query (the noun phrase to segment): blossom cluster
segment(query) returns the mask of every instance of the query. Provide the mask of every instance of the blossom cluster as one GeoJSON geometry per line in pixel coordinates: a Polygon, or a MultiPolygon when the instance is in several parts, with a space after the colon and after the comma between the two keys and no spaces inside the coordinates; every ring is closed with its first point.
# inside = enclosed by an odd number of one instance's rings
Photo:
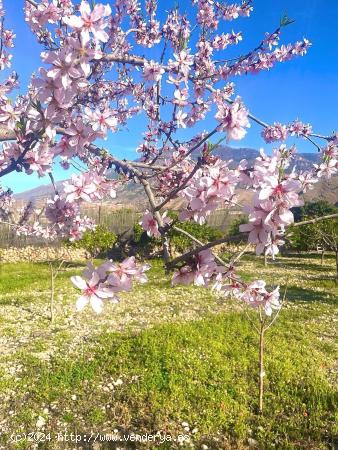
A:
{"type": "Polygon", "coordinates": [[[177,272],[175,272],[172,278],[172,285],[180,284],[187,285],[192,283],[197,286],[208,286],[211,280],[218,274],[224,271],[223,267],[217,265],[215,261],[214,257],[211,251],[208,249],[202,251],[195,255],[191,257],[189,262],[181,267],[177,272]]]}
{"type": "Polygon", "coordinates": [[[296,120],[288,125],[284,125],[280,123],[275,123],[271,125],[264,128],[261,134],[264,139],[266,143],[281,141],[286,141],[289,135],[293,136],[302,137],[310,136],[312,132],[312,128],[310,124],[305,124],[298,120],[296,120]]]}
{"type": "Polygon", "coordinates": [[[150,267],[145,264],[138,267],[134,257],[129,257],[121,263],[116,263],[112,261],[107,261],[96,268],[91,264],[85,269],[82,276],[74,276],[70,279],[76,287],[82,291],[76,303],[77,309],[82,310],[88,303],[96,313],[102,312],[103,305],[105,301],[115,303],[119,302],[118,293],[132,290],[133,280],[142,283],[148,282],[145,273],[150,267]]]}
{"type": "Polygon", "coordinates": [[[231,140],[241,140],[245,136],[246,132],[245,128],[250,128],[250,123],[248,119],[248,113],[245,107],[241,104],[240,99],[236,99],[231,105],[228,105],[223,103],[217,103],[218,111],[215,117],[220,123],[219,129],[222,131],[226,131],[227,135],[227,143],[231,140]]]}
{"type": "Polygon", "coordinates": [[[219,207],[231,205],[235,197],[235,189],[239,180],[239,171],[230,169],[228,163],[218,159],[211,165],[207,165],[200,169],[198,169],[188,185],[180,194],[188,203],[187,209],[183,210],[180,216],[180,220],[185,220],[192,219],[201,224],[205,223],[207,216],[219,207]]]}
{"type": "Polygon", "coordinates": [[[321,156],[321,164],[314,164],[315,172],[316,177],[324,177],[328,179],[337,174],[338,172],[338,136],[334,141],[330,141],[326,147],[322,149],[321,156]]]}
{"type": "Polygon", "coordinates": [[[206,287],[213,283],[212,289],[222,295],[226,297],[230,296],[246,303],[250,306],[257,309],[262,309],[267,316],[271,316],[273,312],[279,310],[281,306],[280,299],[279,286],[269,293],[266,289],[266,282],[262,280],[256,280],[248,284],[243,281],[238,275],[232,265],[226,269],[217,264],[211,251],[206,249],[191,257],[189,261],[176,272],[174,274],[172,280],[173,285],[180,284],[187,285],[192,283],[197,286],[201,286],[206,287]]]}
{"type": "Polygon", "coordinates": [[[215,290],[225,296],[232,296],[236,299],[244,302],[253,308],[262,310],[267,316],[271,316],[274,311],[278,311],[281,307],[279,286],[270,292],[266,288],[266,282],[263,280],[256,280],[248,284],[243,282],[232,274],[232,277],[228,283],[224,283],[224,278],[216,282],[214,286],[215,290]]]}
{"type": "MultiPolygon", "coordinates": [[[[16,37],[15,33],[11,30],[4,27],[3,18],[0,26],[0,49],[1,47],[0,55],[0,71],[11,67],[12,54],[8,50],[14,47],[14,41],[16,37]]],[[[4,17],[5,12],[2,1],[0,1],[0,18],[4,17]]]]}
{"type": "MultiPolygon", "coordinates": [[[[274,257],[278,252],[278,248],[283,242],[281,238],[285,228],[293,222],[292,208],[303,204],[303,200],[298,195],[307,188],[303,185],[300,179],[300,175],[294,171],[288,174],[287,170],[294,156],[295,152],[294,148],[288,149],[284,144],[277,149],[275,149],[271,157],[267,156],[262,150],[260,155],[255,161],[253,169],[250,173],[246,180],[248,186],[255,191],[252,205],[247,205],[245,209],[249,217],[249,222],[240,226],[240,231],[249,233],[248,241],[255,245],[257,254],[265,253],[270,254],[274,257]]],[[[314,179],[313,182],[318,181],[314,179]]]]}

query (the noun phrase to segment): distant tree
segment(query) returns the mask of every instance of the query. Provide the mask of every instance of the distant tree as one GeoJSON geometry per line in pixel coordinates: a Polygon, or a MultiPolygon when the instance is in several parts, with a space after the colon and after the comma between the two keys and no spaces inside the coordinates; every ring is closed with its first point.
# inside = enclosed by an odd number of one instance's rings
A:
{"type": "MultiPolygon", "coordinates": [[[[182,230],[193,236],[197,239],[203,242],[210,242],[219,239],[223,236],[223,233],[215,228],[210,226],[206,224],[201,225],[195,222],[190,221],[182,222],[178,221],[176,228],[172,228],[169,234],[170,238],[170,242],[175,250],[182,253],[195,246],[191,239],[186,235],[179,231],[177,231],[177,227],[181,230],[182,230]]],[[[175,220],[177,220],[178,214],[173,212],[169,215],[175,220]]]]}
{"type": "MultiPolygon", "coordinates": [[[[196,246],[188,235],[191,235],[198,240],[205,242],[213,241],[219,239],[223,236],[222,232],[206,224],[200,225],[198,223],[189,221],[184,222],[178,221],[178,213],[174,211],[169,211],[168,217],[175,222],[176,226],[172,228],[168,234],[170,238],[170,250],[183,253],[196,246]],[[181,231],[176,230],[178,226],[181,231]]],[[[141,224],[137,223],[133,226],[134,242],[138,253],[142,256],[149,256],[156,248],[161,246],[161,242],[160,238],[153,235],[149,237],[149,233],[145,232],[141,224]]]]}
{"type": "Polygon", "coordinates": [[[85,249],[89,253],[91,257],[96,257],[100,255],[104,254],[110,250],[114,245],[117,241],[117,237],[115,233],[112,232],[102,225],[98,225],[94,230],[86,231],[81,239],[74,242],[70,243],[70,245],[76,248],[81,248],[85,249]]]}
{"type": "Polygon", "coordinates": [[[325,251],[331,251],[335,253],[336,259],[336,278],[338,282],[338,219],[336,218],[311,223],[311,220],[320,217],[338,213],[338,208],[324,201],[307,203],[302,207],[294,211],[295,218],[298,218],[295,225],[289,229],[289,234],[291,247],[300,251],[307,251],[321,248],[322,254],[322,262],[325,251]],[[308,221],[310,222],[300,227],[297,226],[297,222],[304,221],[308,221]]]}
{"type": "MultiPolygon", "coordinates": [[[[240,225],[248,223],[248,219],[246,216],[242,215],[240,216],[231,222],[231,223],[228,230],[228,235],[231,236],[237,236],[241,234],[240,229],[240,225]]],[[[246,240],[245,235],[241,235],[243,236],[243,241],[245,241],[246,240]]]]}
{"type": "Polygon", "coordinates": [[[294,218],[295,222],[306,220],[308,218],[319,217],[327,215],[336,213],[338,210],[338,208],[334,206],[328,202],[324,200],[320,200],[315,202],[307,202],[301,207],[296,207],[292,209],[293,215],[294,213],[294,218]]]}

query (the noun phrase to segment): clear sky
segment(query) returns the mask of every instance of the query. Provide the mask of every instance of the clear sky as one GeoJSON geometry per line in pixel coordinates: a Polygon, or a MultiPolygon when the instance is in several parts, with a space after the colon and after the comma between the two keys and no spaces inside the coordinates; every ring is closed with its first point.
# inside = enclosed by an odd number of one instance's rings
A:
{"type": "MultiPolygon", "coordinates": [[[[306,37],[314,44],[305,57],[295,59],[290,62],[278,65],[270,71],[266,71],[259,74],[239,77],[234,80],[237,88],[236,92],[241,95],[250,112],[269,122],[278,121],[286,123],[298,118],[303,121],[312,123],[317,132],[328,134],[338,127],[338,0],[253,0],[254,11],[250,19],[240,19],[233,22],[227,22],[223,31],[242,31],[244,40],[237,48],[238,53],[243,53],[258,44],[266,31],[274,31],[285,11],[296,22],[284,29],[282,42],[287,43],[306,37]]],[[[17,35],[12,68],[19,73],[22,91],[26,87],[31,75],[41,64],[40,55],[41,49],[24,21],[23,10],[23,0],[4,0],[4,5],[7,12],[6,27],[14,29],[17,35]]],[[[110,137],[107,143],[113,154],[123,158],[133,158],[137,155],[134,150],[140,142],[140,137],[143,130],[142,120],[138,119],[131,123],[129,132],[119,133],[110,137]]],[[[10,187],[17,193],[49,182],[48,178],[40,179],[32,175],[12,174],[1,179],[2,185],[10,187]]],[[[245,139],[233,144],[255,148],[266,147],[260,136],[260,130],[253,125],[245,139]]],[[[185,9],[190,10],[190,0],[166,0],[165,5],[178,3],[185,9]]],[[[305,142],[297,140],[300,151],[312,152],[316,149],[305,142]]],[[[70,173],[56,168],[56,179],[64,179],[69,177],[70,173]]],[[[112,0],[102,0],[102,3],[113,3],[112,0]]],[[[208,130],[208,120],[204,123],[204,128],[208,130]]]]}

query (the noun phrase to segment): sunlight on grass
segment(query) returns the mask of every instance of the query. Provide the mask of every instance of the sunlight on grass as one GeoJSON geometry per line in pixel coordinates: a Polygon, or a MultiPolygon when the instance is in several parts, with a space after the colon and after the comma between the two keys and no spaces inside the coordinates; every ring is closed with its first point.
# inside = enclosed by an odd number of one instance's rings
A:
{"type": "MultiPolygon", "coordinates": [[[[0,272],[1,344],[0,369],[0,425],[4,444],[13,431],[35,430],[39,416],[45,419],[44,431],[110,432],[114,428],[122,431],[142,433],[164,431],[173,436],[185,433],[190,437],[186,448],[206,446],[210,449],[246,448],[255,441],[260,448],[326,448],[333,438],[337,398],[335,389],[336,375],[334,368],[336,349],[332,324],[335,319],[336,284],[329,277],[334,275],[333,260],[327,259],[323,268],[318,259],[281,258],[274,266],[264,267],[263,262],[248,255],[239,268],[254,277],[264,277],[271,284],[289,285],[288,301],[275,326],[267,333],[265,411],[263,417],[257,414],[257,337],[238,302],[220,300],[207,290],[188,287],[171,288],[159,261],[152,261],[148,285],[138,285],[133,292],[124,294],[119,305],[108,305],[100,317],[88,310],[81,314],[75,314],[74,303],[77,294],[69,282],[70,275],[81,272],[81,266],[69,267],[57,278],[57,317],[55,325],[51,326],[48,317],[49,268],[43,264],[3,264],[0,272]]],[[[159,447],[171,449],[179,444],[172,444],[159,447]]],[[[22,443],[15,448],[29,448],[22,443]]],[[[250,318],[254,318],[254,311],[249,311],[250,318]]]]}

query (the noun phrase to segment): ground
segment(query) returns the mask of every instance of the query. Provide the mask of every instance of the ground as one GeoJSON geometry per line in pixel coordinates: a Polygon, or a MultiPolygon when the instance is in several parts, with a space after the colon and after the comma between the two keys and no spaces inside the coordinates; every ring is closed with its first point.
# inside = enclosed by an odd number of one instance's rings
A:
{"type": "Polygon", "coordinates": [[[173,449],[178,448],[215,449],[318,449],[333,448],[337,407],[336,349],[334,335],[337,318],[337,286],[334,280],[334,258],[329,256],[321,267],[318,255],[284,257],[264,268],[263,260],[247,255],[239,268],[247,277],[264,278],[273,286],[288,287],[286,304],[276,322],[267,333],[264,415],[257,414],[257,381],[258,337],[251,323],[256,317],[254,311],[249,311],[237,302],[221,299],[208,290],[191,287],[171,287],[159,261],[151,261],[150,281],[121,296],[121,304],[107,306],[100,316],[89,309],[77,314],[74,307],[77,294],[69,279],[70,275],[81,273],[83,263],[72,264],[59,274],[56,283],[56,317],[54,325],[49,321],[49,266],[42,263],[1,264],[0,280],[0,449],[131,448],[173,449]],[[134,434],[154,435],[158,432],[162,434],[145,443],[136,442],[134,434]],[[115,433],[122,439],[119,443],[103,442],[113,438],[106,435],[115,433]],[[124,435],[129,436],[129,442],[122,441],[124,435]]]}

